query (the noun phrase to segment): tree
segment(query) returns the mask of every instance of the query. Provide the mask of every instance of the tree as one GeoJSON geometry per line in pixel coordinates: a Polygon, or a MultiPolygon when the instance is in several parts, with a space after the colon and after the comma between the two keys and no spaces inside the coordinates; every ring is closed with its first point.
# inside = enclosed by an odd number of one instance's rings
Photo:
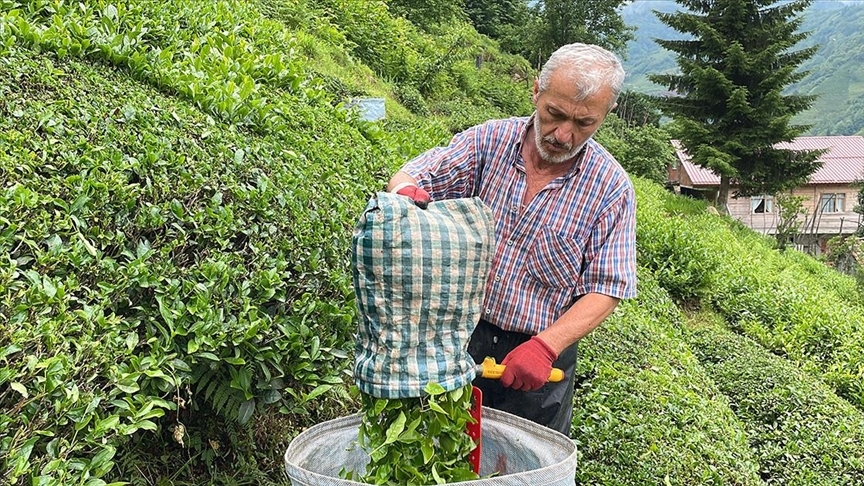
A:
{"type": "Polygon", "coordinates": [[[520,16],[527,12],[527,3],[523,0],[502,0],[498,1],[482,0],[464,0],[464,10],[477,31],[492,38],[498,39],[503,35],[507,27],[515,25],[520,16]]]}
{"type": "Polygon", "coordinates": [[[463,18],[465,14],[462,9],[464,3],[460,0],[390,0],[388,3],[389,10],[393,13],[403,17],[410,21],[418,27],[424,29],[431,25],[436,25],[457,18],[463,18]]]}
{"type": "Polygon", "coordinates": [[[656,98],[665,114],[675,118],[680,129],[679,137],[694,163],[713,171],[722,177],[718,203],[726,208],[731,182],[738,186],[733,197],[777,193],[801,185],[818,167],[819,151],[795,151],[779,147],[778,143],[791,141],[809,127],[791,124],[791,117],[810,107],[816,97],[783,94],[784,88],[805,76],[807,72],[796,71],[802,62],[812,57],[818,46],[795,50],[794,46],[809,34],[796,32],[802,20],[799,16],[813,0],[795,0],[779,3],[775,0],[675,0],[689,10],[670,13],[655,12],[661,21],[676,30],[692,37],[681,40],[655,40],[663,47],[675,53],[680,74],[651,74],[649,79],[668,88],[674,94],[656,98]]]}
{"type": "Polygon", "coordinates": [[[659,128],[661,117],[661,113],[656,104],[655,100],[649,95],[630,90],[626,90],[621,92],[617,102],[616,114],[625,122],[628,127],[635,127],[647,125],[652,125],[659,128]]]}
{"type": "Polygon", "coordinates": [[[633,33],[634,28],[627,27],[620,15],[618,9],[626,1],[620,0],[543,0],[542,5],[542,15],[547,26],[546,39],[551,45],[553,50],[560,46],[574,42],[580,42],[600,45],[616,52],[623,53],[626,49],[626,43],[634,38],[633,33]]]}
{"type": "Polygon", "coordinates": [[[621,164],[624,169],[632,176],[639,176],[663,184],[667,178],[666,168],[675,158],[674,150],[669,141],[669,134],[662,128],[652,124],[630,125],[615,113],[611,113],[598,131],[595,137],[621,164]]]}
{"type": "Polygon", "coordinates": [[[629,0],[541,0],[528,6],[527,16],[516,9],[514,14],[518,24],[502,32],[502,44],[511,52],[520,54],[536,65],[542,64],[554,50],[563,45],[575,42],[597,44],[620,54],[625,53],[627,42],[634,38],[633,34],[634,28],[628,27],[620,16],[619,8],[629,0]]]}
{"type": "MultiPolygon", "coordinates": [[[[859,189],[855,206],[853,207],[853,211],[859,215],[864,216],[864,178],[856,180],[856,184],[859,189]]],[[[856,230],[855,235],[859,237],[864,237],[864,225],[859,224],[856,230]]]]}
{"type": "Polygon", "coordinates": [[[779,211],[779,220],[777,225],[775,237],[776,241],[776,248],[781,251],[785,250],[788,244],[790,238],[797,236],[800,232],[802,224],[800,218],[806,214],[806,210],[803,205],[805,197],[801,196],[795,196],[790,193],[778,193],[775,198],[779,211]]]}

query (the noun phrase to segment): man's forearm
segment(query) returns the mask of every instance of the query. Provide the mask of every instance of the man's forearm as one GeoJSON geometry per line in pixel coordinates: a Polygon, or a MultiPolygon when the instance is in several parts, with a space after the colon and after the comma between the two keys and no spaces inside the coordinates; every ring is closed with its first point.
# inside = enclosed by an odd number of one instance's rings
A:
{"type": "Polygon", "coordinates": [[[410,184],[417,185],[416,181],[413,177],[406,173],[401,171],[397,171],[392,177],[389,182],[387,186],[387,191],[392,191],[393,189],[401,184],[410,184]]]}
{"type": "Polygon", "coordinates": [[[566,312],[550,326],[537,335],[559,354],[565,349],[588,334],[608,317],[619,303],[620,299],[596,293],[590,293],[583,296],[566,312]]]}

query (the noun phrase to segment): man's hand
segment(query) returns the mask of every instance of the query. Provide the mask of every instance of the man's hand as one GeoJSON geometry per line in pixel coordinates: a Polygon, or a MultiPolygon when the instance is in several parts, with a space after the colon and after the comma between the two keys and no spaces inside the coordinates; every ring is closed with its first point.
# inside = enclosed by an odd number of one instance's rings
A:
{"type": "Polygon", "coordinates": [[[431,200],[431,197],[429,193],[423,189],[415,185],[408,183],[397,185],[392,192],[404,196],[411,198],[418,207],[425,210],[431,200]]]}
{"type": "Polygon", "coordinates": [[[506,366],[499,382],[504,386],[523,391],[532,391],[540,388],[548,381],[554,360],[557,359],[557,353],[539,337],[533,335],[531,339],[513,349],[504,359],[501,364],[506,366]]]}

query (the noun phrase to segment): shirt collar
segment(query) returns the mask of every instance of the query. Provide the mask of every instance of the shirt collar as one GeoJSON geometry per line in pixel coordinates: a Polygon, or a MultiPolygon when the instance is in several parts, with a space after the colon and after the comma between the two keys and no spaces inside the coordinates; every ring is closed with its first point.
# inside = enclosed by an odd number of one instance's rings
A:
{"type": "MultiPolygon", "coordinates": [[[[526,118],[524,124],[520,130],[520,134],[516,146],[516,157],[514,157],[514,165],[523,171],[525,170],[524,163],[521,156],[521,147],[527,136],[530,128],[533,124],[536,115],[536,111],[526,118]]],[[[567,173],[554,180],[567,180],[580,173],[589,146],[593,137],[588,140],[588,142],[582,148],[579,153],[575,156],[575,162],[567,173]]]]}

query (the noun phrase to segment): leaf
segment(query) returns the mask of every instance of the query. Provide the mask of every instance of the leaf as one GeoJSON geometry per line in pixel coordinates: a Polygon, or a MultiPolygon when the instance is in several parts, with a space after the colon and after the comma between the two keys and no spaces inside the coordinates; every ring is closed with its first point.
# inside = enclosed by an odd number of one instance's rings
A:
{"type": "Polygon", "coordinates": [[[85,247],[87,251],[92,257],[96,257],[98,253],[96,249],[82,233],[78,230],[77,235],[85,247]]]}
{"type": "Polygon", "coordinates": [[[136,258],[140,259],[148,255],[151,250],[151,243],[145,238],[141,238],[138,242],[136,246],[136,258]]]}
{"type": "Polygon", "coordinates": [[[440,476],[437,470],[437,463],[433,464],[431,472],[436,484],[446,484],[446,483],[440,476]]]}
{"type": "Polygon", "coordinates": [[[22,351],[22,349],[19,345],[15,344],[11,344],[7,346],[7,347],[0,351],[0,359],[4,359],[8,356],[15,353],[22,351]]]}
{"type": "Polygon", "coordinates": [[[11,388],[16,391],[23,396],[23,398],[27,399],[29,397],[29,393],[24,385],[18,382],[14,382],[10,384],[11,388]]]}
{"type": "Polygon", "coordinates": [[[447,391],[439,384],[435,382],[429,382],[423,390],[428,394],[434,396],[441,395],[447,391]]]}
{"type": "Polygon", "coordinates": [[[244,401],[240,406],[237,419],[240,424],[245,424],[249,421],[253,414],[255,410],[256,403],[254,398],[249,400],[244,401]]]}
{"type": "Polygon", "coordinates": [[[153,422],[149,420],[142,420],[141,421],[137,421],[134,425],[141,429],[146,430],[154,431],[158,430],[158,429],[157,425],[153,422]]]}
{"type": "Polygon", "coordinates": [[[105,7],[104,11],[104,15],[114,21],[117,21],[118,17],[118,13],[117,8],[112,4],[110,4],[105,7]]]}
{"type": "Polygon", "coordinates": [[[404,430],[407,418],[404,411],[400,411],[399,415],[397,417],[390,425],[387,430],[384,445],[392,444],[397,440],[399,436],[404,430]]]}
{"type": "Polygon", "coordinates": [[[270,389],[262,393],[260,397],[262,403],[266,405],[274,403],[280,400],[282,396],[280,392],[274,389],[270,389]]]}
{"type": "Polygon", "coordinates": [[[93,468],[97,468],[109,461],[114,457],[116,453],[116,449],[110,445],[105,445],[103,449],[96,454],[91,460],[90,466],[93,468]]]}
{"type": "Polygon", "coordinates": [[[304,401],[310,401],[332,389],[333,385],[326,384],[324,385],[320,385],[313,389],[309,394],[305,396],[304,401]]]}
{"type": "Polygon", "coordinates": [[[45,294],[49,299],[53,298],[57,292],[57,288],[53,283],[50,277],[44,275],[42,287],[45,294]]]}
{"type": "Polygon", "coordinates": [[[441,414],[447,414],[445,410],[439,405],[437,403],[433,402],[430,401],[428,404],[431,410],[441,414]]]}
{"type": "Polygon", "coordinates": [[[421,450],[423,457],[423,463],[427,465],[434,455],[434,450],[431,444],[427,443],[423,443],[421,446],[421,450]]]}

